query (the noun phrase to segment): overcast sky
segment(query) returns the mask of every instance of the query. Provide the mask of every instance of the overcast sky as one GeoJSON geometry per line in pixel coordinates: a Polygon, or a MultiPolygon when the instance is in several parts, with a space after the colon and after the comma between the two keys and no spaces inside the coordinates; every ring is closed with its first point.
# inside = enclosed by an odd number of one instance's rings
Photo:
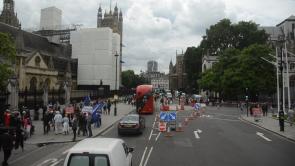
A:
{"type": "MultiPolygon", "coordinates": [[[[125,46],[123,50],[124,69],[131,69],[139,73],[140,70],[146,71],[146,64],[148,60],[154,60],[158,61],[160,71],[168,72],[169,63],[171,58],[175,64],[176,49],[178,52],[185,51],[187,47],[199,45],[202,36],[205,34],[206,28],[224,18],[228,18],[235,22],[243,20],[247,21],[251,20],[263,26],[273,26],[279,23],[291,15],[295,15],[295,0],[112,0],[112,8],[117,3],[118,7],[122,9],[124,17],[124,25],[123,42],[125,46]]],[[[16,10],[18,17],[22,24],[23,29],[39,28],[40,18],[40,9],[48,7],[55,6],[63,11],[63,24],[83,24],[83,28],[96,27],[96,19],[98,6],[101,3],[103,9],[109,11],[110,5],[110,0],[15,0],[16,10]]],[[[3,5],[1,2],[0,6],[1,10],[3,5]]]]}

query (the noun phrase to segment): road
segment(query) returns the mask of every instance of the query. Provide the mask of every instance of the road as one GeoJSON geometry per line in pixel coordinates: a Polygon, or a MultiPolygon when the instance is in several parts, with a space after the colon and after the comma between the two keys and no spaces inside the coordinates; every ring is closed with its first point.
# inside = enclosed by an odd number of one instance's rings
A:
{"type": "MultiPolygon", "coordinates": [[[[247,123],[240,120],[238,108],[220,108],[219,110],[215,107],[208,107],[204,115],[194,120],[189,121],[183,132],[173,132],[173,137],[166,137],[164,133],[159,133],[155,121],[156,114],[150,115],[143,115],[146,119],[146,129],[142,135],[122,136],[118,136],[116,125],[101,135],[101,137],[119,137],[126,141],[129,146],[136,147],[133,156],[133,164],[136,166],[158,166],[162,165],[177,166],[226,166],[237,165],[241,166],[258,165],[276,166],[279,165],[289,166],[294,165],[295,143],[286,139],[247,123]]],[[[67,143],[65,144],[56,144],[44,146],[30,151],[26,156],[11,162],[11,166],[31,165],[34,166],[62,166],[67,150],[75,144],[73,143],[67,143]]],[[[184,111],[177,114],[179,121],[183,122],[185,117],[189,115],[191,111],[184,111]]]]}

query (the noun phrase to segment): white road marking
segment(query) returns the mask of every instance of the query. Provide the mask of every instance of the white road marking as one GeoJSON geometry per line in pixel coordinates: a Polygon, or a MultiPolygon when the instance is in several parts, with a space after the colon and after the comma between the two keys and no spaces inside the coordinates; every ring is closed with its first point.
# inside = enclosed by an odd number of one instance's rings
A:
{"type": "Polygon", "coordinates": [[[48,163],[53,163],[57,161],[57,159],[55,158],[51,159],[48,159],[44,161],[40,164],[36,165],[38,166],[41,166],[48,163]]]}
{"type": "Polygon", "coordinates": [[[150,141],[153,133],[153,130],[152,128],[149,138],[150,141]]]}
{"type": "Polygon", "coordinates": [[[144,164],[144,166],[146,166],[150,156],[153,150],[153,148],[152,146],[148,154],[148,155],[144,164]]]}
{"type": "Polygon", "coordinates": [[[139,166],[142,166],[143,161],[145,156],[146,150],[147,152],[147,147],[145,147],[145,149],[140,162],[139,166]]]}
{"type": "Polygon", "coordinates": [[[160,136],[161,132],[159,132],[155,140],[156,142],[160,136]]]}
{"type": "Polygon", "coordinates": [[[202,130],[199,129],[195,131],[194,132],[196,139],[200,139],[199,134],[200,133],[202,133],[202,130]]]}
{"type": "Polygon", "coordinates": [[[268,142],[272,141],[272,140],[264,136],[264,134],[259,132],[256,132],[256,136],[257,135],[266,140],[266,141],[270,141],[268,142]]]}
{"type": "Polygon", "coordinates": [[[37,149],[29,152],[26,152],[26,154],[18,158],[13,160],[14,161],[9,162],[12,164],[17,162],[27,157],[32,155],[32,153],[39,151],[45,148],[47,146],[43,146],[43,147],[37,149]]]}
{"type": "Polygon", "coordinates": [[[70,149],[68,149],[63,152],[62,153],[63,155],[68,153],[70,149]]]}
{"type": "Polygon", "coordinates": [[[65,159],[61,159],[56,162],[50,165],[51,166],[55,166],[64,160],[65,159]]]}

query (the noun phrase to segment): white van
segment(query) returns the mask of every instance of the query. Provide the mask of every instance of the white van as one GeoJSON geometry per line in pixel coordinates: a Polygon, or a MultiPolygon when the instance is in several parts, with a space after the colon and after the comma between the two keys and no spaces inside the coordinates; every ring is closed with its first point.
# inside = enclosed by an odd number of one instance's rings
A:
{"type": "Polygon", "coordinates": [[[132,153],[134,149],[127,146],[123,140],[114,138],[88,138],[81,141],[75,145],[70,149],[64,162],[64,166],[132,166],[132,153]]]}

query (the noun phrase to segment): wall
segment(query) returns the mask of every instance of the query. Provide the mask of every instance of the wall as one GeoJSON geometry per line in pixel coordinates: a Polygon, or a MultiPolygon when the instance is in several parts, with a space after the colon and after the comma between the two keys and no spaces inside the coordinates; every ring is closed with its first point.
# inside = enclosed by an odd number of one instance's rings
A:
{"type": "Polygon", "coordinates": [[[41,9],[40,26],[40,30],[60,30],[62,22],[62,11],[59,9],[55,7],[48,7],[50,8],[41,9]]]}

